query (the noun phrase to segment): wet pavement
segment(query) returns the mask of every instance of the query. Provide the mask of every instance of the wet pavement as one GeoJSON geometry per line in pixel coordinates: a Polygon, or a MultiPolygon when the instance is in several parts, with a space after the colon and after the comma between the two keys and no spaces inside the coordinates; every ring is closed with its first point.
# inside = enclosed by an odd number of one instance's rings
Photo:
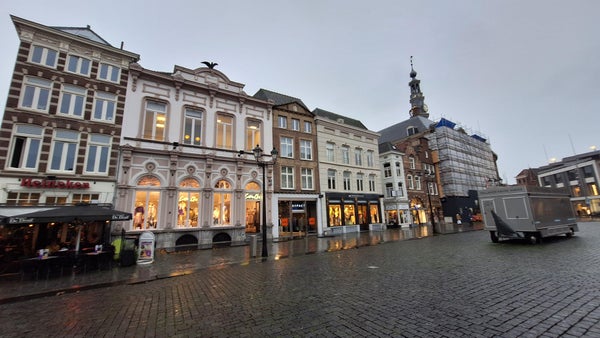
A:
{"type": "MultiPolygon", "coordinates": [[[[174,252],[156,251],[154,263],[124,267],[115,262],[106,270],[64,273],[63,276],[40,276],[36,281],[27,276],[23,279],[19,274],[0,277],[0,304],[20,301],[47,296],[52,296],[98,288],[119,285],[143,283],[156,280],[192,274],[204,269],[213,269],[229,265],[244,265],[263,262],[261,255],[262,244],[259,240],[256,254],[251,254],[251,245],[174,252]]],[[[351,249],[396,241],[415,239],[432,236],[431,226],[415,226],[407,228],[344,234],[330,237],[319,237],[312,235],[302,238],[268,242],[268,260],[274,261],[291,257],[351,249]]],[[[482,229],[482,224],[466,225],[450,225],[439,227],[436,234],[447,234],[482,229]]]]}

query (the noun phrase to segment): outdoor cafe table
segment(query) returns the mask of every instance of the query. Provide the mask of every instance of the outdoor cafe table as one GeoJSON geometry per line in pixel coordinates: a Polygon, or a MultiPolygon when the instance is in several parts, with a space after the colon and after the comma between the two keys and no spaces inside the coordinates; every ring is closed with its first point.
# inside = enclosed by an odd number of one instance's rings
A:
{"type": "Polygon", "coordinates": [[[51,269],[51,265],[54,261],[60,257],[54,256],[38,256],[33,258],[23,259],[21,270],[23,278],[26,273],[30,272],[34,275],[36,280],[38,279],[40,271],[46,272],[46,277],[48,277],[51,269]]]}

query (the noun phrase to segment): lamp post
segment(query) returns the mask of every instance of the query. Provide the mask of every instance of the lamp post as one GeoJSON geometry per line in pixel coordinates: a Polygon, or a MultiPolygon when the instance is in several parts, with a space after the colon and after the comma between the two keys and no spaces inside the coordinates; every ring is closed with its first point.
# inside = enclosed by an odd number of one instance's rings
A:
{"type": "Polygon", "coordinates": [[[435,235],[436,231],[434,215],[433,207],[431,201],[431,193],[429,188],[429,184],[431,183],[432,174],[428,174],[426,175],[427,179],[427,192],[429,207],[430,211],[430,215],[432,227],[432,231],[435,235]]]}
{"type": "Polygon", "coordinates": [[[262,236],[262,257],[268,257],[267,242],[267,236],[266,213],[266,167],[270,164],[274,165],[276,163],[278,152],[274,147],[270,154],[273,161],[267,161],[263,159],[263,150],[258,144],[252,151],[255,157],[257,163],[262,169],[262,178],[263,176],[262,185],[262,224],[261,228],[262,236]]]}

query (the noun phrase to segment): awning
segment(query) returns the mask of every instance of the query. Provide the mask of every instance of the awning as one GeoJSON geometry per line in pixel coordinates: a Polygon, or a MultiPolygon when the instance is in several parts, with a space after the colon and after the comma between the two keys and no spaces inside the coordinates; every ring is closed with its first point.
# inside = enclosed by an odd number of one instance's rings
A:
{"type": "Polygon", "coordinates": [[[4,224],[22,224],[59,222],[75,223],[82,222],[105,221],[126,221],[132,219],[132,214],[94,205],[79,205],[75,206],[66,206],[11,216],[4,219],[4,224]]]}

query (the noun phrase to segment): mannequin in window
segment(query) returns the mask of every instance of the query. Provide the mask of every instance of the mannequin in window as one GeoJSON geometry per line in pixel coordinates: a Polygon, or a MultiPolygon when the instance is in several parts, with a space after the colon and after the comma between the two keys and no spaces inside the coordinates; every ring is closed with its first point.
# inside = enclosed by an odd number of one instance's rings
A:
{"type": "Polygon", "coordinates": [[[134,211],[134,228],[137,229],[142,229],[142,227],[144,220],[144,207],[142,202],[139,202],[136,207],[134,211]]]}
{"type": "Polygon", "coordinates": [[[214,224],[218,224],[219,220],[220,212],[218,206],[215,206],[213,212],[213,222],[214,224]]]}

